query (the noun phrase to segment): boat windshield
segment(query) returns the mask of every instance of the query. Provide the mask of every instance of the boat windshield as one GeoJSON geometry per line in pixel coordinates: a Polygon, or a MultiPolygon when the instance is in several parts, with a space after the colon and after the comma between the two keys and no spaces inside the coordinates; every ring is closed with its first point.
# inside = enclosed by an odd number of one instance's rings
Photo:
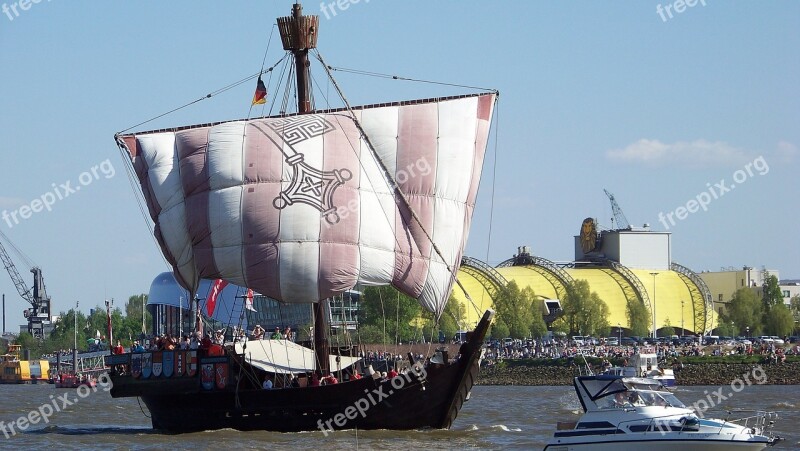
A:
{"type": "Polygon", "coordinates": [[[672,394],[667,392],[648,390],[631,390],[605,395],[602,399],[598,399],[597,404],[599,408],[604,409],[635,407],[647,407],[651,406],[664,407],[674,407],[685,408],[685,405],[672,394]]]}

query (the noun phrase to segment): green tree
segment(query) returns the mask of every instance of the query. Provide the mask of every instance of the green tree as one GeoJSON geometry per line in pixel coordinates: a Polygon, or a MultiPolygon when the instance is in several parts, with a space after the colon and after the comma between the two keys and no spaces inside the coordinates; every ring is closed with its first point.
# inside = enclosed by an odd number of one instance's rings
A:
{"type": "Polygon", "coordinates": [[[589,283],[585,280],[577,280],[567,286],[567,294],[562,306],[564,313],[563,319],[567,323],[570,334],[576,334],[602,336],[607,335],[610,329],[608,321],[609,310],[607,306],[597,293],[590,291],[589,283]]]}
{"type": "Polygon", "coordinates": [[[628,299],[626,306],[626,315],[631,333],[632,336],[647,336],[649,331],[650,323],[650,314],[644,304],[637,299],[628,299]]]}
{"type": "MultiPolygon", "coordinates": [[[[547,326],[544,320],[543,314],[544,310],[544,300],[539,298],[534,298],[532,301],[532,321],[530,328],[531,335],[535,338],[540,338],[546,335],[547,331],[547,326]]],[[[530,290],[531,294],[534,292],[527,287],[526,290],[530,290]]]]}
{"type": "MultiPolygon", "coordinates": [[[[358,330],[358,334],[359,338],[362,343],[379,344],[391,343],[393,340],[389,340],[388,334],[384,334],[382,326],[380,326],[373,324],[365,324],[359,323],[358,330]]],[[[312,341],[313,337],[311,337],[312,341]]]]}
{"type": "Polygon", "coordinates": [[[778,305],[783,305],[783,294],[781,288],[780,290],[779,282],[776,276],[770,275],[766,280],[763,289],[762,301],[764,308],[764,315],[768,314],[772,308],[778,305]]]}
{"type": "Polygon", "coordinates": [[[72,308],[68,313],[61,313],[59,319],[55,324],[49,339],[45,341],[46,352],[55,352],[61,350],[71,349],[75,347],[75,343],[77,340],[78,350],[86,350],[86,336],[83,325],[86,323],[86,316],[72,308]],[[77,323],[77,334],[75,327],[77,323]]]}
{"type": "Polygon", "coordinates": [[[664,319],[664,325],[661,329],[661,336],[669,337],[673,335],[675,335],[675,331],[671,324],[671,323],[668,317],[664,319]]]}
{"type": "Polygon", "coordinates": [[[765,329],[768,334],[779,336],[785,336],[790,334],[794,328],[794,319],[790,310],[783,303],[772,306],[766,315],[765,322],[765,329]]]}
{"type": "Polygon", "coordinates": [[[716,331],[717,335],[726,336],[733,336],[738,335],[737,326],[728,319],[724,317],[722,317],[719,322],[716,331]]]}
{"type": "Polygon", "coordinates": [[[378,286],[374,287],[367,287],[364,291],[361,304],[361,311],[359,315],[359,334],[365,341],[362,328],[368,326],[374,327],[366,329],[367,333],[373,335],[379,330],[382,335],[385,328],[387,341],[394,344],[396,340],[401,342],[413,339],[418,333],[416,326],[411,323],[422,317],[422,308],[417,300],[403,294],[390,286],[378,286]]]}
{"type": "Polygon", "coordinates": [[[21,332],[14,341],[14,344],[21,345],[23,350],[27,349],[31,351],[32,355],[37,356],[41,354],[39,342],[28,332],[21,332]]]}
{"type": "MultiPolygon", "coordinates": [[[[464,305],[451,296],[447,304],[439,321],[438,328],[448,340],[454,339],[456,332],[466,329],[465,321],[466,319],[466,309],[464,305]]],[[[431,336],[434,335],[433,330],[437,329],[435,326],[435,322],[432,317],[428,322],[431,332],[427,335],[431,336]]],[[[436,340],[438,337],[432,337],[432,340],[436,340]]]]}
{"type": "MultiPolygon", "coordinates": [[[[497,312],[497,318],[508,328],[510,337],[519,339],[531,336],[531,327],[534,322],[533,300],[537,297],[529,287],[527,287],[521,291],[515,281],[511,281],[499,291],[497,297],[494,301],[495,308],[497,312]]],[[[540,310],[537,309],[537,315],[541,316],[540,310]]]]}
{"type": "Polygon", "coordinates": [[[129,297],[125,307],[125,318],[119,334],[115,333],[116,336],[128,338],[131,337],[135,338],[139,336],[143,333],[148,334],[151,330],[152,316],[149,311],[144,310],[144,325],[142,319],[143,313],[143,309],[146,305],[148,297],[145,293],[129,297]]]}
{"type": "Polygon", "coordinates": [[[728,305],[727,313],[724,319],[732,322],[741,330],[749,327],[749,329],[752,335],[759,335],[763,329],[762,324],[762,303],[752,289],[744,287],[737,290],[734,294],[732,299],[728,305]]]}
{"type": "Polygon", "coordinates": [[[497,339],[502,339],[510,336],[510,331],[508,327],[502,319],[499,319],[496,315],[493,325],[491,329],[491,334],[492,338],[497,339]]]}
{"type": "Polygon", "coordinates": [[[800,321],[800,295],[796,295],[791,298],[790,303],[790,309],[794,318],[795,322],[800,321]]]}

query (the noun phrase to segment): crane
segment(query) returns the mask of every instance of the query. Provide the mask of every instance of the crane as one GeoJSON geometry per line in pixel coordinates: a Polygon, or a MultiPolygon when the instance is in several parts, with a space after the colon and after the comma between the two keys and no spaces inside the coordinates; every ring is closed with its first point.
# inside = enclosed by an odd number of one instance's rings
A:
{"type": "Polygon", "coordinates": [[[604,189],[604,193],[606,194],[609,199],[611,203],[613,217],[611,222],[616,224],[616,228],[614,228],[614,224],[612,224],[612,229],[619,230],[630,230],[631,227],[618,203],[617,203],[613,194],[608,191],[609,190],[604,189]]]}
{"type": "Polygon", "coordinates": [[[25,310],[24,314],[28,321],[28,332],[36,338],[45,338],[45,326],[51,325],[50,302],[50,298],[47,294],[41,269],[34,266],[31,270],[34,276],[33,285],[33,290],[29,289],[27,285],[21,276],[10,256],[3,245],[3,241],[7,242],[12,248],[17,249],[6,235],[0,232],[0,259],[8,272],[20,296],[31,304],[32,308],[25,310]]]}

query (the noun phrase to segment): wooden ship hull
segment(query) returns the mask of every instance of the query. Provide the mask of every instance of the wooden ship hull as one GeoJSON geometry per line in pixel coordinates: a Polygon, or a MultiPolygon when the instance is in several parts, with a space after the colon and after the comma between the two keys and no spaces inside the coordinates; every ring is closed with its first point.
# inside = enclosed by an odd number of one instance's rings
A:
{"type": "Polygon", "coordinates": [[[451,426],[464,402],[468,399],[478,373],[483,344],[493,313],[487,311],[467,342],[462,345],[458,356],[450,361],[445,354],[443,363],[430,363],[391,379],[375,379],[370,377],[332,385],[296,388],[262,389],[246,378],[237,379],[242,364],[242,374],[253,370],[236,355],[198,357],[198,369],[193,376],[175,377],[136,377],[129,371],[121,370],[131,364],[131,353],[109,356],[111,391],[112,397],[140,397],[149,409],[154,429],[180,433],[228,428],[246,431],[257,430],[285,432],[342,430],[347,429],[378,429],[401,430],[430,428],[445,429],[451,426]],[[202,367],[209,364],[228,365],[226,380],[214,379],[213,384],[203,383],[202,367]]]}

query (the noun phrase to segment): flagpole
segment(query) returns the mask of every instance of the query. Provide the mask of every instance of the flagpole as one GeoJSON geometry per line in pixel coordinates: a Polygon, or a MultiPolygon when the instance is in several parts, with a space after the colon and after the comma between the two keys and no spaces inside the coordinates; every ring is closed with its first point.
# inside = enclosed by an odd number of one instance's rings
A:
{"type": "Polygon", "coordinates": [[[110,306],[113,305],[113,297],[111,301],[107,300],[105,302],[107,309],[107,325],[109,341],[109,350],[111,350],[113,343],[113,329],[110,310],[110,306]]]}
{"type": "Polygon", "coordinates": [[[77,349],[77,313],[79,305],[79,301],[76,301],[76,306],[74,314],[74,348],[72,349],[77,349]]]}

